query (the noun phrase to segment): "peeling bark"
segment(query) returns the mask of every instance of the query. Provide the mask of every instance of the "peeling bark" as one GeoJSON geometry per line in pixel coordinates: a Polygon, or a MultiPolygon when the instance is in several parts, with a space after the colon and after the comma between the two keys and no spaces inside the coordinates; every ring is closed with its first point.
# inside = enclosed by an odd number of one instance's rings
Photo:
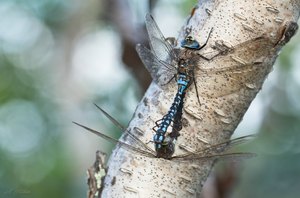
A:
{"type": "MultiPolygon", "coordinates": [[[[206,47],[198,52],[199,58],[195,73],[202,78],[196,78],[202,106],[198,104],[195,90],[192,85],[187,92],[183,114],[183,126],[176,144],[175,155],[184,153],[183,147],[187,145],[190,150],[200,150],[210,145],[228,141],[252,101],[260,89],[278,55],[279,50],[287,43],[294,34],[298,27],[296,23],[299,16],[300,0],[262,0],[250,1],[228,0],[201,0],[195,8],[179,34],[178,42],[188,35],[193,36],[200,44],[204,43],[210,30],[213,26],[213,31],[206,47]]],[[[111,155],[108,165],[108,171],[104,182],[103,197],[199,197],[203,185],[213,165],[213,160],[198,160],[187,162],[172,161],[158,158],[150,158],[128,151],[119,145],[111,155]]],[[[155,121],[160,119],[168,110],[176,93],[177,87],[174,80],[162,89],[154,83],[151,84],[144,97],[138,106],[128,128],[134,134],[146,143],[154,137],[152,129],[155,121]],[[144,133],[137,133],[134,127],[139,127],[144,133]]],[[[138,146],[125,133],[121,139],[129,144],[138,146]]]]}
{"type": "Polygon", "coordinates": [[[94,163],[87,171],[87,173],[88,177],[87,182],[89,189],[87,197],[90,198],[97,198],[101,196],[102,189],[104,185],[103,184],[104,179],[106,174],[106,169],[104,164],[106,156],[106,154],[99,151],[97,151],[96,154],[96,158],[94,163]]]}

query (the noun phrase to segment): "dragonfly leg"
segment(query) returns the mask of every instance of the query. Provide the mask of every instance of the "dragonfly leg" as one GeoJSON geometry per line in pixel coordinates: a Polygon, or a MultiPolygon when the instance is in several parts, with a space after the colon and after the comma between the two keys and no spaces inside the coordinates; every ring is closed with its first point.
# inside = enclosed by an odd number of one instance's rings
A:
{"type": "Polygon", "coordinates": [[[195,83],[193,83],[195,87],[197,99],[199,103],[200,107],[202,105],[200,99],[197,87],[197,84],[194,72],[193,73],[193,82],[195,83]]]}
{"type": "Polygon", "coordinates": [[[160,119],[156,121],[155,122],[155,126],[152,128],[155,132],[156,130],[156,128],[159,127],[163,119],[164,118],[160,119]]]}
{"type": "Polygon", "coordinates": [[[152,129],[155,133],[157,131],[158,125],[154,125],[156,126],[152,127],[152,129]]]}
{"type": "Polygon", "coordinates": [[[218,54],[217,54],[210,58],[208,58],[200,54],[197,55],[199,56],[203,59],[207,61],[210,61],[211,60],[220,54],[219,52],[218,54]]]}
{"type": "Polygon", "coordinates": [[[211,34],[213,30],[213,28],[211,28],[211,29],[205,43],[198,49],[196,50],[200,50],[204,48],[207,44],[211,34]]]}
{"type": "Polygon", "coordinates": [[[171,79],[164,84],[161,85],[164,86],[170,83],[176,76],[176,73],[171,79]]]}
{"type": "Polygon", "coordinates": [[[150,143],[154,143],[154,141],[152,140],[147,141],[145,144],[148,145],[150,143]]]}

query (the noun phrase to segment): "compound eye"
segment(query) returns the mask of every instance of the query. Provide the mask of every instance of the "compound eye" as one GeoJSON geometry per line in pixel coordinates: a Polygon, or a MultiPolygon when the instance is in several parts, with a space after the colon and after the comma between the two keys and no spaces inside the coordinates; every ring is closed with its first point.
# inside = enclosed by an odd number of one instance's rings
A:
{"type": "Polygon", "coordinates": [[[187,48],[190,49],[198,49],[200,48],[200,44],[196,41],[194,37],[190,35],[188,35],[181,43],[181,47],[187,48]]]}
{"type": "Polygon", "coordinates": [[[195,39],[191,36],[188,36],[186,39],[188,40],[186,41],[193,42],[194,40],[195,39]]]}

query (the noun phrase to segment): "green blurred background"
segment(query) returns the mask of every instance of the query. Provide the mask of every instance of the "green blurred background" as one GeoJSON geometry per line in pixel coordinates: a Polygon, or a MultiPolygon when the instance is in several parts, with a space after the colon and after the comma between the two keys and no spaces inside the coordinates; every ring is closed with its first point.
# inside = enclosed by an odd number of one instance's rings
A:
{"type": "MultiPolygon", "coordinates": [[[[90,134],[71,123],[75,121],[100,130],[115,137],[119,136],[120,132],[96,110],[92,103],[97,103],[125,125],[131,118],[137,104],[151,80],[134,51],[135,44],[148,42],[143,24],[145,14],[151,10],[163,32],[167,36],[175,36],[185,20],[196,1],[162,0],[158,1],[144,0],[89,0],[85,1],[75,0],[26,0],[1,0],[0,5],[0,197],[86,197],[86,170],[94,161],[94,152],[99,149],[109,153],[113,145],[90,134]]],[[[215,172],[216,177],[205,185],[207,189],[212,188],[214,192],[205,191],[203,197],[250,197],[291,198],[300,196],[300,188],[300,69],[297,65],[300,53],[299,44],[299,34],[297,34],[283,50],[262,90],[252,104],[243,121],[236,131],[235,136],[258,132],[258,138],[243,148],[258,153],[259,157],[243,162],[239,175],[234,168],[234,182],[236,186],[221,191],[216,181],[230,181],[222,176],[222,167],[230,168],[230,164],[218,166],[215,172]]]]}

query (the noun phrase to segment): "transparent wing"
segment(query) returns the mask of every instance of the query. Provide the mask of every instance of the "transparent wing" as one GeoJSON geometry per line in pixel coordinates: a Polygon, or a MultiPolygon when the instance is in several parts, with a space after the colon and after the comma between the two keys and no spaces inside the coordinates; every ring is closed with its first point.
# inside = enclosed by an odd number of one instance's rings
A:
{"type": "MultiPolygon", "coordinates": [[[[175,159],[180,159],[185,160],[190,159],[203,158],[207,156],[219,155],[220,154],[236,145],[244,143],[256,136],[252,135],[246,135],[248,136],[244,136],[227,141],[219,144],[213,145],[209,147],[203,149],[199,151],[193,152],[188,153],[172,157],[175,159]]],[[[221,154],[220,155],[223,155],[221,154]]]]}
{"type": "Polygon", "coordinates": [[[264,59],[268,52],[272,50],[273,44],[267,39],[263,37],[259,37],[243,43],[242,43],[234,47],[230,52],[221,54],[209,61],[201,59],[198,63],[199,68],[195,70],[196,87],[200,97],[213,98],[219,97],[231,94],[238,91],[243,88],[255,89],[259,89],[261,87],[258,87],[261,83],[262,76],[265,76],[264,59]],[[229,65],[225,68],[221,68],[224,64],[229,65]],[[205,68],[203,67],[205,63],[205,68]],[[266,50],[266,48],[270,50],[266,50]]]}
{"type": "Polygon", "coordinates": [[[115,119],[111,116],[99,106],[98,105],[94,103],[94,104],[101,112],[102,113],[116,126],[122,131],[122,132],[126,130],[126,128],[115,119]]]}
{"type": "Polygon", "coordinates": [[[186,162],[184,161],[190,162],[194,160],[215,160],[219,159],[234,160],[242,160],[250,158],[257,156],[257,155],[253,153],[242,152],[240,153],[233,153],[215,154],[203,156],[191,156],[184,158],[175,158],[171,160],[176,161],[177,161],[186,162]]]}
{"type": "Polygon", "coordinates": [[[117,144],[117,143],[121,145],[124,148],[130,151],[132,151],[145,156],[150,157],[155,157],[155,154],[151,153],[147,151],[142,150],[126,143],[115,139],[105,134],[90,128],[75,122],[72,122],[75,124],[98,136],[111,142],[117,144]]]}
{"type": "Polygon", "coordinates": [[[115,119],[109,114],[96,104],[94,104],[109,120],[123,132],[126,134],[140,146],[144,149],[151,153],[153,153],[153,156],[155,152],[150,148],[136,136],[128,130],[115,119]]]}
{"type": "Polygon", "coordinates": [[[153,80],[159,85],[162,86],[166,84],[173,78],[176,73],[177,72],[175,67],[163,61],[158,59],[151,51],[142,45],[138,44],[137,43],[136,50],[140,57],[143,63],[151,75],[153,80]]]}
{"type": "Polygon", "coordinates": [[[151,49],[153,52],[159,59],[167,62],[170,63],[168,60],[174,60],[174,58],[176,58],[174,53],[173,48],[170,44],[165,38],[159,28],[157,24],[154,20],[152,16],[149,14],[147,14],[145,19],[146,27],[148,32],[150,43],[150,44],[151,49]]]}

